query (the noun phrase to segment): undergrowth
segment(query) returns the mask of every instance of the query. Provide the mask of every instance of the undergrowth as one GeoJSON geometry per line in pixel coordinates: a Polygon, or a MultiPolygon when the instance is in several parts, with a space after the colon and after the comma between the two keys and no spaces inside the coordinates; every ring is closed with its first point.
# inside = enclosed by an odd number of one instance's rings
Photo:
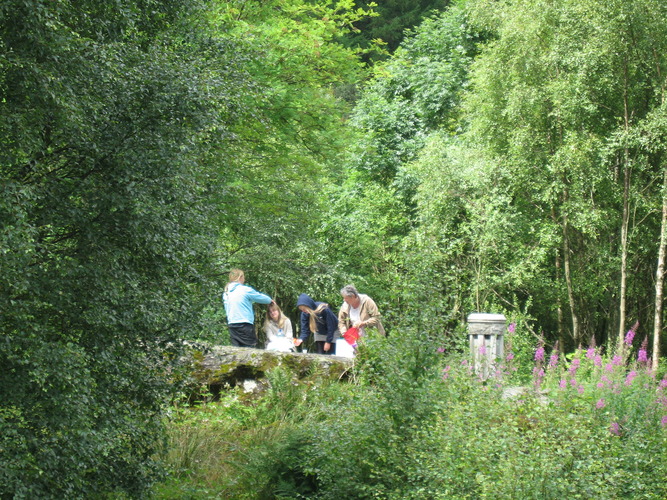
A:
{"type": "Polygon", "coordinates": [[[548,354],[543,344],[536,347],[533,380],[517,389],[510,351],[489,379],[483,379],[464,355],[443,353],[427,339],[415,334],[401,338],[373,339],[360,346],[351,381],[317,386],[296,383],[291,374],[281,369],[271,373],[271,390],[252,405],[232,391],[220,401],[196,408],[175,408],[163,456],[173,475],[155,491],[156,498],[325,499],[454,499],[667,498],[667,396],[667,381],[652,373],[640,350],[637,354],[627,346],[607,355],[593,347],[563,356],[556,347],[548,354]]]}

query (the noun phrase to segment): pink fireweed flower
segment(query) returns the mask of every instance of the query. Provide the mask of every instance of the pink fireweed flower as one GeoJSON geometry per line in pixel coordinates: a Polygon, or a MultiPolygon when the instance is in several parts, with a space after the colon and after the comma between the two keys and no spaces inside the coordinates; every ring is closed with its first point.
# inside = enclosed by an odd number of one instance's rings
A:
{"type": "Polygon", "coordinates": [[[568,371],[572,374],[574,375],[579,367],[580,365],[580,359],[578,358],[574,358],[576,359],[573,359],[568,371]]]}
{"type": "Polygon", "coordinates": [[[623,364],[622,357],[619,355],[614,355],[613,360],[612,358],[612,363],[617,366],[621,366],[623,364]]]}
{"type": "Polygon", "coordinates": [[[663,427],[667,426],[667,415],[665,416],[663,416],[661,420],[661,424],[663,427]]]}
{"type": "Polygon", "coordinates": [[[647,353],[646,350],[642,349],[640,349],[638,353],[638,362],[641,363],[646,364],[648,361],[647,353]]]}
{"type": "Polygon", "coordinates": [[[449,374],[451,367],[452,366],[448,365],[443,369],[442,374],[442,379],[445,380],[449,377],[449,374]]]}
{"type": "Polygon", "coordinates": [[[479,348],[479,354],[483,356],[487,354],[487,350],[485,345],[481,345],[479,348]]]}
{"type": "Polygon", "coordinates": [[[561,389],[565,389],[567,386],[567,381],[563,379],[562,378],[559,382],[559,388],[561,389]]]}
{"type": "Polygon", "coordinates": [[[627,376],[625,381],[625,385],[628,386],[632,385],[632,383],[633,379],[637,376],[637,372],[633,370],[634,371],[629,372],[627,376]]]}
{"type": "Polygon", "coordinates": [[[510,323],[507,328],[509,333],[513,333],[515,332],[516,324],[517,323],[510,323]]]}
{"type": "Polygon", "coordinates": [[[606,405],[606,403],[604,399],[602,398],[598,400],[596,404],[596,409],[601,409],[605,407],[606,405]]]}
{"type": "Polygon", "coordinates": [[[537,389],[541,384],[545,373],[543,368],[535,366],[533,369],[534,384],[537,389]]]}
{"type": "Polygon", "coordinates": [[[551,355],[549,361],[549,365],[548,363],[549,368],[554,368],[557,366],[559,358],[559,354],[560,353],[556,352],[552,354],[551,355]]]}
{"type": "Polygon", "coordinates": [[[437,350],[438,353],[444,353],[445,351],[444,347],[438,347],[437,350]]]}
{"type": "Polygon", "coordinates": [[[667,388],[667,378],[663,378],[659,383],[659,387],[662,389],[667,388]]]}
{"type": "Polygon", "coordinates": [[[611,426],[610,427],[610,433],[614,434],[615,435],[620,436],[621,431],[620,426],[618,423],[619,422],[612,422],[611,426]]]}
{"type": "Polygon", "coordinates": [[[625,344],[629,346],[632,345],[633,340],[635,335],[635,333],[631,328],[626,334],[624,341],[625,344]]]}
{"type": "Polygon", "coordinates": [[[543,346],[541,344],[537,349],[534,356],[534,360],[537,361],[544,361],[545,354],[545,350],[543,346]]]}
{"type": "Polygon", "coordinates": [[[578,385],[577,388],[577,392],[580,394],[584,394],[585,390],[585,387],[582,385],[578,385]]]}
{"type": "Polygon", "coordinates": [[[595,348],[591,347],[590,346],[587,350],[585,355],[588,360],[594,359],[595,355],[595,348]]]}
{"type": "Polygon", "coordinates": [[[614,365],[611,363],[609,363],[605,365],[604,369],[608,372],[613,372],[614,370],[614,365]]]}
{"type": "Polygon", "coordinates": [[[574,378],[570,380],[570,384],[572,387],[576,387],[577,386],[577,382],[574,378]]]}
{"type": "Polygon", "coordinates": [[[512,352],[508,352],[506,355],[506,361],[509,362],[513,360],[514,358],[514,354],[512,352]]]}
{"type": "Polygon", "coordinates": [[[639,325],[639,322],[636,322],[630,329],[626,334],[624,341],[625,345],[631,346],[637,329],[639,325]]]}
{"type": "Polygon", "coordinates": [[[602,365],[602,358],[600,355],[596,355],[594,361],[594,365],[598,367],[601,367],[602,365]]]}
{"type": "Polygon", "coordinates": [[[648,363],[647,349],[648,345],[648,339],[646,336],[642,342],[642,343],[638,352],[638,362],[644,364],[648,363]]]}
{"type": "Polygon", "coordinates": [[[604,388],[604,383],[600,382],[598,382],[597,385],[597,387],[601,389],[604,388]]]}

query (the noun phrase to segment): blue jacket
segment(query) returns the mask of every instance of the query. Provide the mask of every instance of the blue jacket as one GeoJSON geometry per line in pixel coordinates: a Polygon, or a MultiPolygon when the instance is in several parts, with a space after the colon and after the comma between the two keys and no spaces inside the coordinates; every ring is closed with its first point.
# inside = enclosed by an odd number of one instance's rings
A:
{"type": "Polygon", "coordinates": [[[257,291],[251,287],[237,282],[235,282],[230,285],[228,290],[224,292],[222,296],[228,323],[234,324],[239,323],[245,323],[254,324],[254,318],[253,303],[268,304],[272,302],[271,297],[257,291]]]}
{"type": "MultiPolygon", "coordinates": [[[[317,335],[326,335],[326,342],[333,343],[335,333],[338,329],[338,318],[330,308],[326,307],[316,318],[317,328],[317,335]]],[[[309,324],[310,314],[301,312],[300,321],[301,329],[300,336],[301,340],[306,341],[311,333],[309,324]]],[[[301,294],[298,299],[297,306],[303,305],[313,310],[317,309],[318,306],[324,302],[315,302],[308,294],[301,294]]]]}

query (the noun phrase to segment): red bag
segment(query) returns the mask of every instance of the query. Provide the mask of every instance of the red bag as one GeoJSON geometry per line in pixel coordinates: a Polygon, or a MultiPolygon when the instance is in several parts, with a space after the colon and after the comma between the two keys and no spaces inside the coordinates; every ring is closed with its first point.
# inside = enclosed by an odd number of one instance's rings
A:
{"type": "Polygon", "coordinates": [[[351,345],[354,345],[359,337],[359,329],[355,327],[351,327],[343,334],[343,338],[351,345]]]}

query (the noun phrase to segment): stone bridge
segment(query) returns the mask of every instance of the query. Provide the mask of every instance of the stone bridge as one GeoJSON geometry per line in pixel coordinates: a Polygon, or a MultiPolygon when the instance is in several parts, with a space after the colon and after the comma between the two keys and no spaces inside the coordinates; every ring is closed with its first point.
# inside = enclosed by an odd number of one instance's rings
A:
{"type": "Polygon", "coordinates": [[[247,393],[261,393],[268,385],[267,373],[275,368],[282,367],[292,374],[296,382],[305,382],[317,380],[342,380],[347,378],[354,363],[353,358],[305,353],[290,353],[229,346],[198,346],[193,348],[185,360],[191,379],[188,384],[195,389],[205,387],[215,395],[228,388],[241,387],[247,393]]]}

